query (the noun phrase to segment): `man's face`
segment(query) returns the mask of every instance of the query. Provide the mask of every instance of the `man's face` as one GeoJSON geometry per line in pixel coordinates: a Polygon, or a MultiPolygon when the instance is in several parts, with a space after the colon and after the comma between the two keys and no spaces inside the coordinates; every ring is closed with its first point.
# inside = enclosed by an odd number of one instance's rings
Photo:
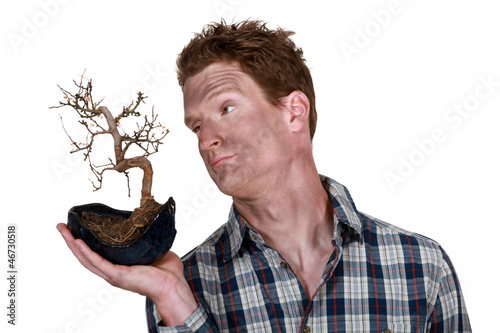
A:
{"type": "Polygon", "coordinates": [[[261,193],[280,180],[291,160],[291,153],[289,143],[289,131],[287,125],[287,115],[285,111],[269,103],[260,88],[250,76],[242,71],[236,63],[218,62],[209,66],[199,73],[187,79],[184,88],[185,124],[197,135],[200,153],[211,177],[223,193],[240,198],[250,198],[261,193]]]}

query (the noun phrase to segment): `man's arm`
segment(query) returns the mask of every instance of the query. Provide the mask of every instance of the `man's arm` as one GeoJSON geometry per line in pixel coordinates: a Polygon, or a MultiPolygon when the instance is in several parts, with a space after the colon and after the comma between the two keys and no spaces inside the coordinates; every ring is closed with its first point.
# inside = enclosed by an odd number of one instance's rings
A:
{"type": "Polygon", "coordinates": [[[217,333],[218,329],[202,305],[199,305],[197,309],[186,321],[183,325],[165,327],[159,315],[155,305],[148,297],[146,300],[146,313],[148,328],[148,332],[154,333],[173,332],[188,332],[211,333],[217,333]]]}
{"type": "Polygon", "coordinates": [[[80,239],[75,239],[65,224],[60,223],[57,227],[70,249],[84,267],[105,280],[112,285],[127,290],[147,296],[154,302],[165,325],[172,326],[183,325],[186,321],[197,309],[198,305],[183,274],[183,263],[175,253],[169,251],[164,257],[151,265],[145,266],[141,265],[131,266],[114,265],[94,252],[80,239]]]}
{"type": "Polygon", "coordinates": [[[429,318],[429,326],[431,332],[472,332],[463,295],[461,289],[458,277],[449,258],[443,249],[441,249],[443,256],[443,262],[439,276],[439,287],[435,305],[432,313],[429,318]]]}

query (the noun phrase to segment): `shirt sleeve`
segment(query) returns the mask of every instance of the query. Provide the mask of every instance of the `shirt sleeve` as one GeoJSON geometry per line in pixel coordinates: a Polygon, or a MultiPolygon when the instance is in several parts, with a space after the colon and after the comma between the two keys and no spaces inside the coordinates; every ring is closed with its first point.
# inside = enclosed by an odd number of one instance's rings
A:
{"type": "Polygon", "coordinates": [[[449,258],[443,249],[441,249],[443,254],[443,262],[439,276],[438,287],[438,292],[435,305],[434,310],[429,318],[429,323],[428,327],[430,332],[472,332],[465,304],[458,277],[449,258]]]}
{"type": "Polygon", "coordinates": [[[162,326],[162,320],[153,302],[148,298],[146,298],[146,315],[148,326],[148,332],[152,333],[173,332],[196,332],[205,333],[205,332],[216,333],[219,331],[204,308],[200,304],[197,309],[187,320],[182,326],[162,326]]]}

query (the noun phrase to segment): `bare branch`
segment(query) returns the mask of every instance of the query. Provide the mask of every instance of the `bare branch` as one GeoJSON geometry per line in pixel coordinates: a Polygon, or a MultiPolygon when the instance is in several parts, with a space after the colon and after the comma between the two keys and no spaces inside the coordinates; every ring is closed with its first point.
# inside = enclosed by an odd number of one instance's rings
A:
{"type": "Polygon", "coordinates": [[[125,146],[123,149],[124,153],[134,144],[140,148],[143,152],[143,157],[148,157],[154,153],[158,152],[161,142],[169,132],[161,123],[157,122],[157,116],[154,112],[154,107],[151,113],[151,120],[148,119],[147,115],[144,116],[144,122],[141,127],[137,122],[137,130],[135,130],[133,136],[128,136],[124,137],[125,146]],[[157,139],[157,133],[159,136],[157,139]]]}
{"type": "Polygon", "coordinates": [[[123,118],[130,116],[140,116],[140,113],[136,111],[141,102],[144,103],[143,101],[148,97],[144,96],[142,92],[139,91],[137,94],[138,95],[136,101],[131,103],[130,105],[126,107],[124,105],[122,112],[116,117],[116,121],[118,124],[122,117],[123,118]]]}
{"type": "Polygon", "coordinates": [[[153,172],[151,164],[146,158],[158,151],[162,141],[169,132],[158,120],[158,116],[154,112],[154,106],[151,111],[151,117],[144,115],[142,124],[136,123],[136,129],[129,135],[120,121],[131,116],[138,117],[142,115],[137,111],[139,106],[147,97],[142,92],[138,92],[136,100],[123,107],[122,112],[115,117],[111,113],[105,106],[100,106],[103,99],[96,103],[92,94],[92,80],[84,77],[85,70],[78,81],[72,80],[77,89],[77,93],[72,93],[57,85],[63,94],[63,99],[58,105],[50,108],[58,108],[68,106],[75,110],[80,119],[78,123],[84,127],[86,132],[85,142],[78,142],[69,135],[60,116],[63,129],[70,140],[73,149],[70,153],[82,152],[85,160],[89,163],[90,171],[94,179],[90,179],[95,191],[99,190],[102,186],[104,172],[110,170],[124,173],[127,179],[127,185],[130,197],[130,189],[128,169],[138,167],[144,171],[141,203],[151,196],[152,176],[153,172]],[[108,158],[109,163],[98,165],[93,162],[91,156],[97,135],[109,134],[113,138],[115,159],[108,158]],[[131,147],[137,147],[142,154],[138,156],[125,157],[131,147]]]}

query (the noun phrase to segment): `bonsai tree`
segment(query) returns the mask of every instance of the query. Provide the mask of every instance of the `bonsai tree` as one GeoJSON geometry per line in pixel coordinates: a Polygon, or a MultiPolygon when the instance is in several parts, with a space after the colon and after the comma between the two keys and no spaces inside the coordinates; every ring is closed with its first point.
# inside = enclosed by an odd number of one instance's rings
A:
{"type": "Polygon", "coordinates": [[[69,107],[75,111],[79,117],[79,123],[85,128],[86,136],[84,142],[77,141],[67,132],[61,116],[62,127],[70,140],[72,148],[71,153],[83,152],[84,161],[87,161],[94,179],[90,179],[95,191],[102,189],[104,173],[111,170],[125,174],[127,181],[128,193],[130,197],[130,187],[128,170],[139,167],[143,172],[140,207],[135,209],[128,219],[122,220],[92,213],[85,213],[83,217],[87,226],[97,234],[102,240],[111,244],[127,244],[143,231],[161,207],[154,199],[151,193],[153,178],[153,169],[148,157],[157,152],[163,140],[169,131],[159,123],[153,106],[150,117],[143,115],[141,123],[137,122],[134,130],[127,132],[121,124],[127,119],[133,117],[142,117],[138,109],[147,97],[142,92],[138,92],[136,100],[131,102],[128,106],[124,106],[120,113],[114,116],[108,108],[100,105],[103,99],[96,102],[92,94],[92,79],[86,79],[82,73],[79,81],[73,80],[77,91],[73,93],[57,85],[64,95],[58,105],[50,108],[69,107]],[[108,163],[101,165],[96,165],[92,160],[97,136],[103,135],[112,137],[114,155],[108,158],[108,163]],[[139,153],[135,156],[131,156],[133,147],[138,148],[139,153]]]}

